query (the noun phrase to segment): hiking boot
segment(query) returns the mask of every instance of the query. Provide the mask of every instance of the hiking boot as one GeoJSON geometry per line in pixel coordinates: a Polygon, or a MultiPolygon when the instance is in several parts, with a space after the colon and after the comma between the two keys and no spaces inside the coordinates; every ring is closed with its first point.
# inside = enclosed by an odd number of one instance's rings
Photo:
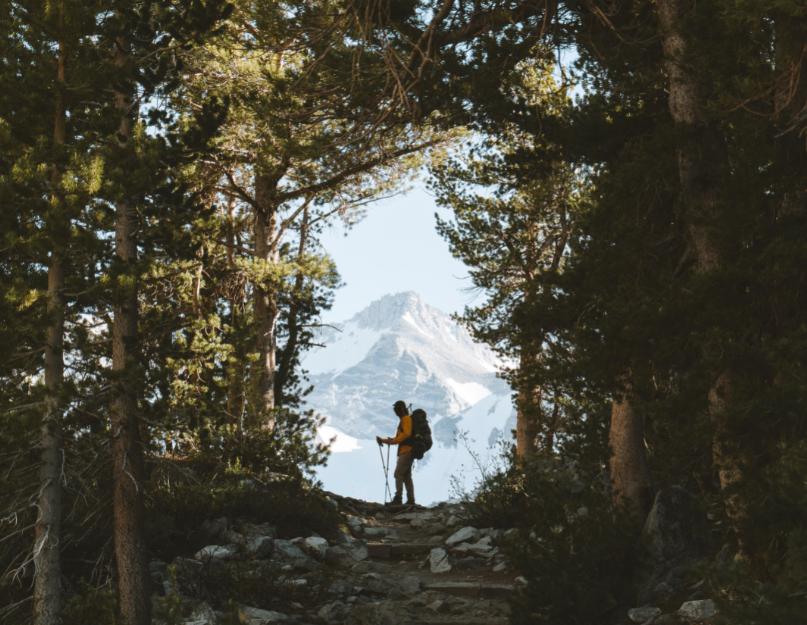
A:
{"type": "Polygon", "coordinates": [[[406,502],[406,505],[415,505],[415,500],[412,498],[408,498],[406,502]]]}
{"type": "Polygon", "coordinates": [[[402,495],[396,495],[391,501],[386,504],[387,505],[402,505],[402,495]]]}

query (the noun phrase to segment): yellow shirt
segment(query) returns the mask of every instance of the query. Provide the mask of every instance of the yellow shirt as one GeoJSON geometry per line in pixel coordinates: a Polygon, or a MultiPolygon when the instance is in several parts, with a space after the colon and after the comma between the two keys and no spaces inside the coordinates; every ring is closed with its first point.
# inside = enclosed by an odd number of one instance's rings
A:
{"type": "Polygon", "coordinates": [[[398,454],[399,456],[412,450],[412,447],[407,445],[401,445],[401,443],[411,437],[412,433],[412,418],[408,415],[406,415],[401,418],[396,437],[389,439],[384,439],[384,443],[400,445],[399,446],[398,454]]]}

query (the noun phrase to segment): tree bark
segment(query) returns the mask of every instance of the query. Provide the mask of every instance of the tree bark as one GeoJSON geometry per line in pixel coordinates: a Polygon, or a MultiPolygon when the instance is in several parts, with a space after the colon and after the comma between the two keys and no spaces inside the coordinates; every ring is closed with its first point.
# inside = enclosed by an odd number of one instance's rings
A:
{"type": "MultiPolygon", "coordinates": [[[[669,80],[669,107],[675,123],[688,129],[698,140],[694,145],[692,137],[678,151],[679,176],[682,196],[686,208],[691,251],[697,272],[706,273],[719,269],[722,257],[703,222],[715,210],[719,197],[719,175],[727,157],[722,140],[710,127],[700,105],[698,89],[694,75],[680,61],[686,50],[686,43],[680,29],[681,16],[694,9],[694,4],[686,0],[658,0],[662,43],[669,80]]],[[[740,478],[736,458],[730,461],[730,455],[724,447],[721,437],[727,406],[730,401],[732,373],[728,370],[723,370],[708,394],[709,414],[717,430],[713,443],[713,456],[718,466],[718,472],[722,490],[733,484],[740,478]]],[[[734,502],[726,501],[729,515],[735,518],[741,513],[734,502]]]]}
{"type": "MultiPolygon", "coordinates": [[[[516,447],[517,455],[522,459],[533,455],[538,452],[538,436],[540,428],[541,392],[541,388],[525,388],[523,381],[519,386],[517,400],[516,447]]],[[[530,357],[522,353],[520,368],[524,366],[525,360],[529,361],[530,357]]]]}
{"type": "MultiPolygon", "coordinates": [[[[48,300],[47,309],[52,321],[48,331],[48,341],[45,347],[44,372],[46,393],[45,400],[46,410],[41,429],[42,464],[40,474],[39,512],[35,529],[34,561],[36,574],[34,593],[34,625],[61,625],[61,571],[60,550],[62,491],[61,480],[63,460],[62,419],[62,404],[59,396],[64,376],[63,348],[64,344],[65,300],[64,294],[65,272],[64,254],[58,243],[54,242],[48,269],[48,300]]],[[[66,137],[66,107],[65,98],[67,51],[64,41],[60,39],[58,45],[56,108],[53,143],[56,151],[64,144],[66,137]]],[[[51,180],[51,214],[49,220],[54,236],[63,224],[63,198],[59,187],[64,173],[58,162],[53,162],[51,180]]]]}
{"type": "MultiPolygon", "coordinates": [[[[114,492],[113,528],[118,580],[118,597],[121,614],[126,625],[151,625],[151,612],[150,583],[145,538],[145,516],[143,496],[144,454],[137,402],[137,388],[131,373],[134,363],[133,351],[138,331],[138,288],[135,282],[123,302],[114,306],[113,341],[113,371],[117,374],[116,395],[112,405],[114,492]]],[[[130,199],[122,199],[116,204],[115,250],[120,260],[131,268],[137,263],[138,255],[137,235],[138,224],[134,202],[130,199]]],[[[122,117],[119,129],[119,140],[123,146],[131,138],[134,122],[133,104],[130,93],[116,91],[116,105],[122,117]]],[[[116,65],[123,68],[131,56],[131,38],[124,36],[117,39],[116,65]]]]}
{"type": "MultiPolygon", "coordinates": [[[[243,412],[245,403],[244,388],[244,368],[246,359],[241,348],[240,341],[234,343],[234,354],[230,364],[230,378],[228,386],[227,405],[227,418],[229,425],[237,427],[239,432],[243,426],[243,412]]],[[[228,268],[232,272],[236,271],[234,250],[235,244],[235,226],[234,203],[232,199],[228,204],[228,226],[226,235],[227,245],[226,251],[228,268]]],[[[238,310],[242,301],[233,293],[229,299],[230,315],[230,325],[233,333],[236,333],[238,310]]],[[[231,447],[228,442],[227,448],[231,447]]]]}
{"type": "MultiPolygon", "coordinates": [[[[254,372],[252,377],[255,384],[255,400],[256,404],[253,408],[253,418],[261,420],[260,426],[271,429],[275,426],[271,413],[275,406],[276,342],[276,325],[279,314],[276,286],[267,280],[254,284],[254,294],[253,311],[257,333],[259,360],[252,368],[254,372]]],[[[257,205],[255,227],[255,258],[276,265],[279,261],[279,252],[277,242],[278,216],[277,207],[273,200],[276,183],[272,177],[259,173],[255,175],[255,201],[257,205]]]]}
{"type": "Polygon", "coordinates": [[[612,452],[610,467],[612,490],[612,498],[615,504],[622,502],[627,504],[632,511],[643,523],[652,506],[654,494],[653,482],[646,458],[642,419],[634,412],[629,400],[630,387],[624,397],[613,399],[609,439],[612,452]]]}
{"type": "MultiPolygon", "coordinates": [[[[291,370],[298,348],[300,328],[299,321],[299,307],[298,302],[302,296],[305,279],[303,272],[299,270],[296,276],[292,300],[289,308],[288,333],[288,338],[280,356],[277,373],[275,379],[275,398],[278,405],[282,405],[284,401],[284,387],[291,374],[291,370]]],[[[298,249],[298,263],[302,263],[305,257],[308,236],[309,214],[309,208],[306,204],[303,214],[300,229],[300,237],[298,249]]]]}

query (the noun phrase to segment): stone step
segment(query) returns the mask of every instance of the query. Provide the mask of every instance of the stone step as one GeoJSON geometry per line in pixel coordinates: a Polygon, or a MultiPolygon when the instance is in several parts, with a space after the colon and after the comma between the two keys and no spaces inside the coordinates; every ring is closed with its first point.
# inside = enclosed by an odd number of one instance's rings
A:
{"type": "Polygon", "coordinates": [[[436,545],[425,543],[367,543],[368,556],[371,558],[386,559],[396,559],[422,557],[430,553],[436,545]]]}
{"type": "Polygon", "coordinates": [[[494,584],[486,583],[482,584],[475,582],[432,582],[422,584],[422,591],[435,591],[458,596],[479,599],[498,599],[507,597],[515,591],[515,587],[507,584],[494,584]]]}
{"type": "Polygon", "coordinates": [[[508,618],[489,618],[483,619],[478,617],[474,618],[467,618],[460,616],[453,619],[434,619],[410,620],[402,622],[400,625],[508,625],[508,618]]]}

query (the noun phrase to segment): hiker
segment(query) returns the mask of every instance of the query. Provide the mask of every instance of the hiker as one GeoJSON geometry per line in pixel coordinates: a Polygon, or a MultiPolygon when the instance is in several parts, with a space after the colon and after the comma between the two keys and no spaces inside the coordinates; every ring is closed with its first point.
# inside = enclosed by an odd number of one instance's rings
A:
{"type": "Polygon", "coordinates": [[[377,436],[376,440],[378,444],[398,445],[397,464],[394,474],[396,489],[396,493],[390,504],[395,505],[401,505],[404,483],[407,491],[407,505],[415,505],[414,489],[412,477],[412,467],[415,459],[412,446],[405,444],[412,436],[413,424],[406,403],[401,400],[395,402],[393,409],[400,420],[396,437],[383,439],[377,436]]]}

